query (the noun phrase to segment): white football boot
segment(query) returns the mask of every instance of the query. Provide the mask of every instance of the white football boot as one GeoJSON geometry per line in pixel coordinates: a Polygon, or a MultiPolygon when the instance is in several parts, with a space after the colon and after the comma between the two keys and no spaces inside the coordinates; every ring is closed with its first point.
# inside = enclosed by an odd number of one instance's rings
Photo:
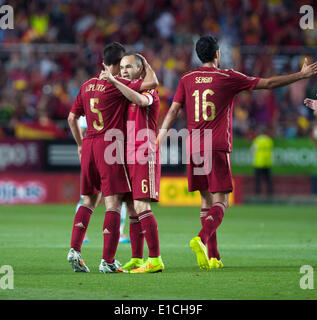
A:
{"type": "Polygon", "coordinates": [[[103,259],[102,259],[100,264],[99,267],[99,271],[102,273],[128,273],[127,271],[121,268],[121,264],[118,260],[114,260],[114,261],[112,264],[108,263],[103,259]]]}
{"type": "Polygon", "coordinates": [[[82,257],[81,256],[80,252],[77,251],[72,248],[71,248],[68,254],[67,259],[68,261],[71,265],[75,273],[76,272],[90,272],[89,268],[86,265],[82,257]]]}

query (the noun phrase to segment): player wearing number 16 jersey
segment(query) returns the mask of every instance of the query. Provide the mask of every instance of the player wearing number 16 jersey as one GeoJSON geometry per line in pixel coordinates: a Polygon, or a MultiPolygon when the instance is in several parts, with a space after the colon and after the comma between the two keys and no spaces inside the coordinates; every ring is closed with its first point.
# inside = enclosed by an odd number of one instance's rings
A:
{"type": "Polygon", "coordinates": [[[202,228],[198,236],[189,241],[191,248],[196,253],[198,265],[203,269],[218,268],[223,266],[217,248],[216,230],[221,223],[228,204],[229,194],[232,190],[232,181],[230,163],[230,153],[232,149],[232,120],[233,100],[236,94],[244,90],[251,91],[255,89],[272,89],[289,84],[302,79],[310,77],[317,73],[317,63],[307,65],[306,59],[301,71],[290,75],[272,77],[267,79],[250,77],[233,70],[219,69],[220,59],[220,52],[217,39],[211,36],[205,36],[200,38],[196,44],[196,52],[203,65],[199,68],[186,73],[181,78],[171,107],[162,124],[162,130],[158,140],[160,145],[164,136],[163,132],[169,130],[177,115],[180,108],[184,106],[186,111],[189,139],[192,143],[188,152],[190,156],[187,167],[189,191],[199,190],[201,195],[201,218],[202,228]],[[198,130],[200,137],[200,149],[193,150],[191,146],[195,146],[195,134],[198,130]],[[204,141],[207,130],[211,130],[212,137],[204,141]],[[199,165],[198,156],[204,156],[203,163],[199,165]],[[205,246],[208,245],[208,256],[205,246]]]}

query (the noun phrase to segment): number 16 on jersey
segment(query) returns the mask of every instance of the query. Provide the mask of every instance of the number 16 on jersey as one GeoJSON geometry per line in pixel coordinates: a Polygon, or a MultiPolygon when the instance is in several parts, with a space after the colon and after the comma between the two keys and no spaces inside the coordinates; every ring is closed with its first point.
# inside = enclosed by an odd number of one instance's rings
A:
{"type": "MultiPolygon", "coordinates": [[[[215,118],[215,114],[216,108],[213,102],[209,101],[207,101],[207,95],[208,95],[212,96],[214,93],[211,89],[207,89],[202,92],[202,115],[204,120],[207,121],[211,121],[215,118]],[[209,112],[209,117],[208,115],[209,112]]],[[[192,96],[196,97],[195,98],[195,122],[199,122],[200,120],[200,92],[199,90],[195,90],[192,96]]]]}

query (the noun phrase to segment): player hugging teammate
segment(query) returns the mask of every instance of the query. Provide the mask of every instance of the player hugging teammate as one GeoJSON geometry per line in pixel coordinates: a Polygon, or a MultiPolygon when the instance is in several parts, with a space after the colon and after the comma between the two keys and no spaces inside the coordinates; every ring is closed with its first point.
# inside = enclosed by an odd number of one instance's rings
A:
{"type": "Polygon", "coordinates": [[[130,78],[124,79],[117,76],[120,71],[120,62],[125,53],[124,47],[118,43],[113,43],[106,46],[103,53],[104,71],[85,82],[82,86],[69,115],[68,120],[72,133],[78,145],[78,151],[81,163],[81,192],[84,196],[83,202],[76,213],[73,226],[71,241],[71,248],[67,257],[75,272],[89,272],[89,269],[84,262],[81,255],[81,247],[91,215],[95,208],[102,192],[105,201],[106,211],[103,227],[103,254],[99,267],[99,271],[105,273],[146,273],[162,271],[164,267],[159,251],[159,243],[157,223],[150,206],[150,199],[158,201],[158,193],[153,193],[154,189],[158,190],[160,168],[158,161],[152,161],[154,155],[149,150],[148,157],[152,156],[151,163],[146,163],[141,166],[137,164],[126,166],[125,151],[126,114],[130,102],[134,103],[134,108],[155,108],[154,117],[148,122],[150,111],[137,113],[136,126],[150,125],[153,120],[152,126],[156,129],[156,125],[159,102],[157,93],[153,91],[146,91],[155,89],[158,83],[155,73],[143,57],[131,55],[136,61],[137,73],[132,75],[135,79],[130,78]],[[122,268],[120,262],[115,259],[115,255],[120,237],[120,211],[124,197],[127,202],[130,218],[130,234],[132,250],[132,259],[122,268]],[[83,140],[78,124],[78,118],[84,114],[87,118],[87,133],[83,140]],[[144,236],[149,248],[149,257],[144,263],[143,258],[143,248],[144,236]],[[112,145],[115,145],[116,161],[112,162],[113,154],[112,145]],[[140,78],[143,72],[145,78],[140,78]],[[153,173],[157,173],[158,180],[153,173]],[[115,142],[112,141],[115,136],[115,142]]]}

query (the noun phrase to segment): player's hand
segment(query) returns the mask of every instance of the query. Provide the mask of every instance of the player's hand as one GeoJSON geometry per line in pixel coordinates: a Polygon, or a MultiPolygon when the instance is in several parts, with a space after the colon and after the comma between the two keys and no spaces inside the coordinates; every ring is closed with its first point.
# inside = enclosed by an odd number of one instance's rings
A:
{"type": "Polygon", "coordinates": [[[162,133],[162,132],[158,134],[156,140],[156,147],[157,151],[160,151],[161,148],[164,140],[165,138],[165,133],[162,133]]]}
{"type": "Polygon", "coordinates": [[[78,146],[78,152],[79,160],[81,161],[82,147],[83,146],[78,146]]]}
{"type": "Polygon", "coordinates": [[[103,63],[104,70],[102,70],[99,76],[99,80],[105,80],[111,83],[112,83],[116,80],[115,79],[111,72],[110,71],[109,67],[107,66],[103,63]]]}
{"type": "Polygon", "coordinates": [[[138,53],[136,54],[142,59],[144,67],[146,68],[149,67],[149,63],[147,61],[145,57],[138,53]]]}
{"type": "Polygon", "coordinates": [[[305,105],[313,110],[314,110],[314,115],[317,116],[317,100],[313,100],[313,99],[306,98],[304,101],[304,103],[305,105]]]}
{"type": "Polygon", "coordinates": [[[302,67],[301,72],[304,78],[308,78],[312,76],[317,74],[317,62],[313,63],[309,65],[308,66],[308,61],[306,57],[305,57],[303,66],[302,67]]]}

